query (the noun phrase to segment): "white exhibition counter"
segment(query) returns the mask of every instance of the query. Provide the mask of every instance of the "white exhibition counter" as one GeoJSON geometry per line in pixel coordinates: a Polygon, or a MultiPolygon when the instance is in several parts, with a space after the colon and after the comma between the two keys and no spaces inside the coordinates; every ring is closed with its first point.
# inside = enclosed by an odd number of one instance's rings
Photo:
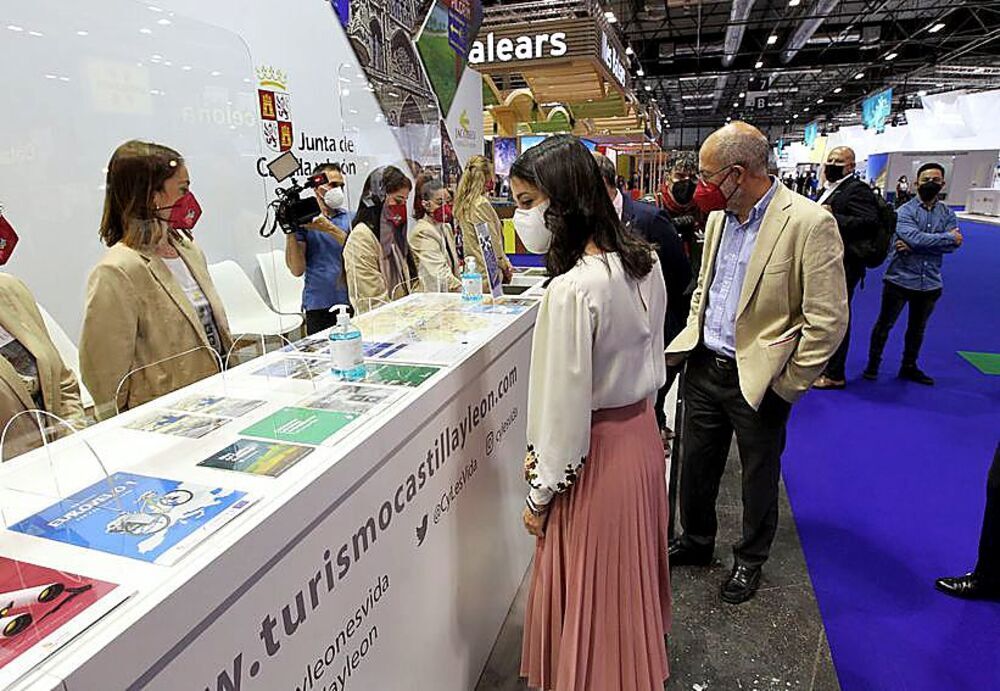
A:
{"type": "MultiPolygon", "coordinates": [[[[520,523],[525,489],[522,470],[531,338],[537,308],[530,298],[474,313],[463,310],[457,296],[416,295],[357,319],[372,357],[372,389],[339,390],[320,351],[310,370],[305,353],[274,352],[0,466],[0,505],[7,528],[0,539],[4,568],[27,589],[61,571],[65,583],[78,586],[55,617],[67,620],[53,631],[26,629],[17,656],[0,658],[0,688],[81,691],[130,689],[230,691],[392,691],[399,690],[468,691],[474,688],[531,557],[533,544],[520,523]],[[268,446],[268,440],[285,443],[281,460],[247,465],[278,477],[215,467],[240,460],[220,453],[232,444],[268,446]],[[378,365],[387,362],[439,364],[441,368],[378,365]],[[192,394],[241,401],[192,400],[192,394]],[[114,475],[109,482],[96,458],[114,475]]],[[[319,350],[325,341],[304,345],[319,350]]]]}
{"type": "Polygon", "coordinates": [[[1000,189],[988,188],[974,188],[969,190],[967,198],[965,212],[967,213],[994,216],[1000,216],[1000,189]]]}

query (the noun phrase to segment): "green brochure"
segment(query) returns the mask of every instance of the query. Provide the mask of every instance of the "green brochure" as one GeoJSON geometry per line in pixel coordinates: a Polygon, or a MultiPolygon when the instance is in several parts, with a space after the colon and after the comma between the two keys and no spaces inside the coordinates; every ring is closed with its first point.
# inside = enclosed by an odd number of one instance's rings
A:
{"type": "Polygon", "coordinates": [[[358,414],[320,410],[287,407],[279,410],[240,432],[246,436],[277,441],[313,445],[319,445],[357,418],[358,414]]]}

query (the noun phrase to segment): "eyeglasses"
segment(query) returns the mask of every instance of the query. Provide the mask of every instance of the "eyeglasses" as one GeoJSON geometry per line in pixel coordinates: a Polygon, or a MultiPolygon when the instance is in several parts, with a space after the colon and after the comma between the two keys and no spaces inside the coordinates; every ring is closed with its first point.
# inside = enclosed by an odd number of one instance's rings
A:
{"type": "Polygon", "coordinates": [[[707,182],[727,170],[737,166],[742,166],[742,163],[732,163],[714,172],[709,173],[709,172],[702,169],[697,170],[697,179],[702,182],[707,182]]]}

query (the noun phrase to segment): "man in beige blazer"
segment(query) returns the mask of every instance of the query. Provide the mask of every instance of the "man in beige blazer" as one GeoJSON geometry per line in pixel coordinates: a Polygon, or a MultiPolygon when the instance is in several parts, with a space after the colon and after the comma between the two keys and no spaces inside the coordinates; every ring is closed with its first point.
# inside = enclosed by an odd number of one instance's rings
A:
{"type": "MultiPolygon", "coordinates": [[[[24,283],[7,274],[0,274],[0,434],[12,419],[2,451],[2,461],[41,445],[42,440],[35,415],[17,415],[27,410],[40,409],[52,413],[79,427],[86,425],[77,378],[64,362],[51,339],[35,300],[24,283]]],[[[50,431],[50,439],[62,436],[70,430],[53,419],[43,418],[40,424],[50,431]]]]}
{"type": "Polygon", "coordinates": [[[194,243],[171,232],[168,241],[190,272],[210,306],[220,343],[211,343],[199,314],[155,247],[134,249],[121,242],[111,247],[89,276],[80,348],[82,378],[94,398],[97,418],[103,420],[219,372],[219,362],[233,344],[224,307],[211,279],[203,253],[194,243]]]}
{"type": "Polygon", "coordinates": [[[687,360],[683,393],[680,501],[684,534],[670,546],[671,565],[708,565],[713,558],[717,525],[715,503],[734,431],[742,465],[743,537],[734,547],[735,565],[721,592],[723,601],[738,605],[754,596],[777,527],[780,462],[791,405],[808,390],[838,346],[846,330],[848,318],[842,242],[834,218],[820,206],[792,192],[766,172],[771,145],[758,129],[737,121],[713,133],[703,144],[699,158],[699,199],[718,209],[708,219],[703,260],[686,327],[667,347],[668,361],[687,360]]]}

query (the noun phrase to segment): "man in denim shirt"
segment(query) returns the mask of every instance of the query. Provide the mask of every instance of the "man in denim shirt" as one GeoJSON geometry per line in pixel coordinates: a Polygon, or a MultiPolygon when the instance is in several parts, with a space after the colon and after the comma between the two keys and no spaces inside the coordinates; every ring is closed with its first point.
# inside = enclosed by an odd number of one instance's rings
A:
{"type": "Polygon", "coordinates": [[[918,195],[899,208],[895,240],[885,274],[880,313],[871,335],[868,363],[863,375],[867,379],[876,380],[887,338],[905,305],[910,305],[902,363],[898,377],[926,385],[933,385],[935,380],[919,369],[917,362],[927,323],[943,288],[941,269],[943,255],[955,251],[963,242],[955,213],[938,199],[945,184],[945,173],[941,164],[928,162],[919,168],[917,176],[918,195]]]}

